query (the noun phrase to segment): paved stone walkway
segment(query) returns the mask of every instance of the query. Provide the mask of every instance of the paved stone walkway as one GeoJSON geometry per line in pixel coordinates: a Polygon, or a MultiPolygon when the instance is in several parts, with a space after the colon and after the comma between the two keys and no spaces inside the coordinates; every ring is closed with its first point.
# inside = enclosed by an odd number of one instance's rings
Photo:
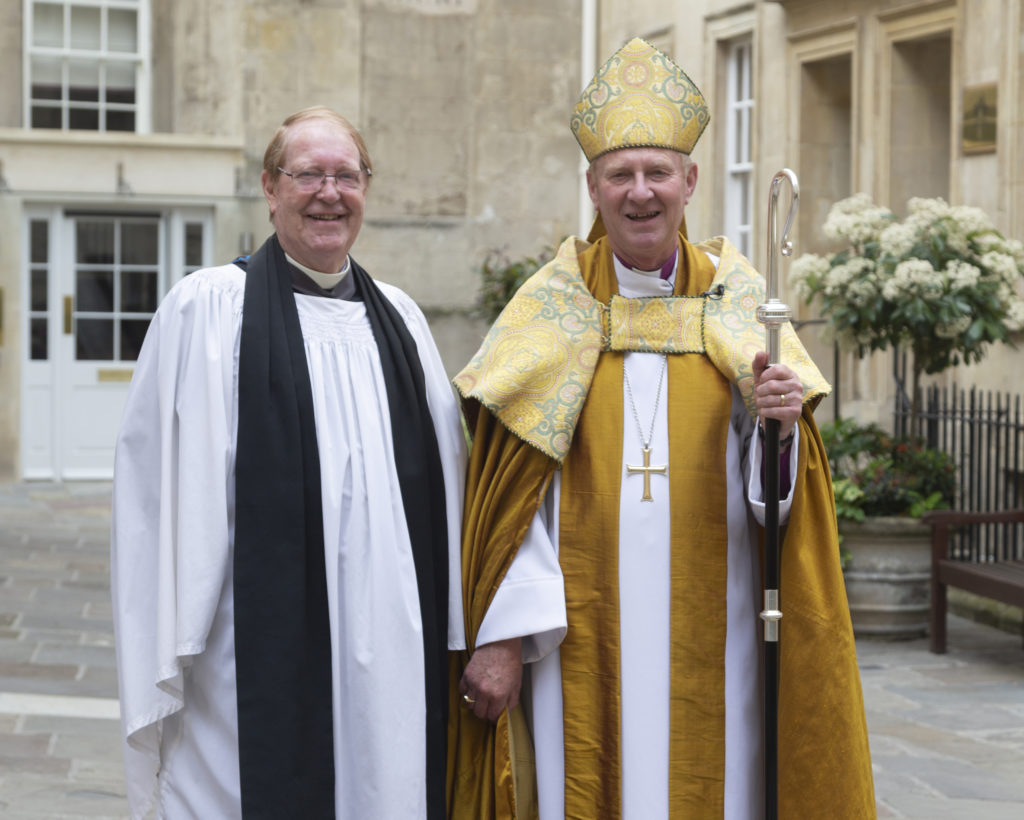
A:
{"type": "Polygon", "coordinates": [[[950,615],[948,654],[931,655],[925,639],[903,643],[858,641],[858,653],[867,714],[879,817],[925,820],[1021,820],[1024,816],[1024,651],[1020,637],[950,615]]]}
{"type": "MultiPolygon", "coordinates": [[[[127,817],[120,753],[108,572],[109,483],[56,484],[34,483],[0,486],[0,816],[6,820],[76,820],[127,817]]],[[[1019,820],[1024,817],[1024,650],[1019,637],[951,616],[948,655],[930,655],[925,640],[897,643],[861,641],[858,646],[874,766],[879,817],[924,820],[1019,820]]]]}
{"type": "Polygon", "coordinates": [[[34,483],[0,487],[0,816],[8,820],[127,817],[123,773],[120,757],[116,675],[109,592],[109,483],[60,484],[34,483]]]}

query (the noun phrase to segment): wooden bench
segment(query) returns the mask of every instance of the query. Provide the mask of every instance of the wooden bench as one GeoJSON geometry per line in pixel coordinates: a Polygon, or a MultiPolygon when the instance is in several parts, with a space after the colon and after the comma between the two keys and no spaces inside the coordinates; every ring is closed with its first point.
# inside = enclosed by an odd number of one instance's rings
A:
{"type": "Polygon", "coordinates": [[[990,523],[1011,525],[1024,522],[1024,508],[998,512],[961,512],[949,510],[937,510],[926,512],[921,519],[932,528],[932,554],[930,614],[931,652],[941,654],[946,652],[946,620],[947,602],[946,587],[950,585],[1002,603],[1024,607],[1024,560],[980,562],[956,560],[949,556],[949,532],[951,528],[965,525],[990,523]]]}

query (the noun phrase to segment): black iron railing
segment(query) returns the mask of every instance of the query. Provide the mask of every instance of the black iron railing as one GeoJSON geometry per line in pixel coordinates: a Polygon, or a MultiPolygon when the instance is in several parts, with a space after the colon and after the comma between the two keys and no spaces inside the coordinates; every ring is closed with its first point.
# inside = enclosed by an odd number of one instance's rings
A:
{"type": "MultiPolygon", "coordinates": [[[[956,509],[961,511],[986,512],[1024,507],[1024,419],[1021,395],[933,386],[924,390],[921,399],[921,433],[929,446],[948,453],[956,464],[958,484],[956,509]]],[[[983,562],[1024,559],[1024,524],[1003,526],[987,524],[973,526],[957,533],[953,540],[951,554],[958,559],[983,562]]],[[[909,396],[901,388],[897,396],[894,418],[894,430],[897,435],[911,432],[909,396]]]]}

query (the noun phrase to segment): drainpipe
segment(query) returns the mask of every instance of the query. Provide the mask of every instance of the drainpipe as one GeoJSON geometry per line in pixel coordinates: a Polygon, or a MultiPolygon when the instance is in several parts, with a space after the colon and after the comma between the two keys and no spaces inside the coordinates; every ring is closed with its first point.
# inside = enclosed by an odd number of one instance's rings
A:
{"type": "MultiPolygon", "coordinates": [[[[596,68],[597,10],[597,0],[582,0],[581,9],[581,87],[581,91],[589,81],[596,68]]],[[[578,211],[579,217],[577,235],[585,239],[589,233],[594,217],[593,207],[588,191],[586,179],[586,171],[589,163],[581,153],[580,157],[578,191],[578,211]]]]}

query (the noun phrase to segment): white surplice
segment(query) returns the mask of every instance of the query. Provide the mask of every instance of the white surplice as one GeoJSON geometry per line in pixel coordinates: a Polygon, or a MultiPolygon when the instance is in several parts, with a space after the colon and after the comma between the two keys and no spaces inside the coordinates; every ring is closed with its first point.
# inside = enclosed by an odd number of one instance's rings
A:
{"type": "MultiPolygon", "coordinates": [[[[128,795],[133,817],[141,817],[155,803],[158,817],[240,818],[233,618],[232,561],[238,360],[245,273],[233,264],[195,272],[173,287],[155,316],[136,367],[116,451],[112,539],[112,582],[128,795]]],[[[393,454],[390,417],[378,350],[362,302],[295,294],[312,388],[319,451],[332,654],[336,805],[338,818],[425,818],[425,717],[422,631],[415,571],[393,454]]],[[[464,649],[459,544],[466,450],[457,403],[423,315],[410,298],[395,287],[377,283],[403,318],[418,349],[443,467],[449,540],[449,649],[464,649]]]]}
{"type": "MultiPolygon", "coordinates": [[[[668,461],[667,374],[656,402],[664,355],[628,352],[623,359],[644,437],[653,429],[651,466],[669,465],[667,475],[651,474],[652,501],[642,502],[643,475],[626,471],[643,463],[640,436],[624,380],[623,391],[623,455],[619,526],[619,596],[620,600],[622,820],[668,820],[670,641],[670,493],[672,466],[668,461]]],[[[761,452],[752,421],[735,387],[723,469],[727,475],[728,560],[725,690],[725,819],[756,820],[763,812],[761,684],[759,658],[761,595],[757,527],[764,519],[760,474],[761,452]]],[[[536,755],[540,820],[561,820],[564,816],[564,768],[561,672],[558,647],[566,631],[564,593],[558,561],[560,473],[556,472],[547,496],[484,619],[476,644],[522,635],[529,689],[529,715],[536,755]]],[[[630,270],[614,259],[620,295],[628,298],[672,295],[674,279],[630,270]]],[[[793,490],[780,503],[780,522],[787,521],[793,490]]],[[[790,476],[796,476],[798,443],[794,441],[790,457],[790,476]]],[[[699,383],[686,388],[699,392],[699,383]]]]}

